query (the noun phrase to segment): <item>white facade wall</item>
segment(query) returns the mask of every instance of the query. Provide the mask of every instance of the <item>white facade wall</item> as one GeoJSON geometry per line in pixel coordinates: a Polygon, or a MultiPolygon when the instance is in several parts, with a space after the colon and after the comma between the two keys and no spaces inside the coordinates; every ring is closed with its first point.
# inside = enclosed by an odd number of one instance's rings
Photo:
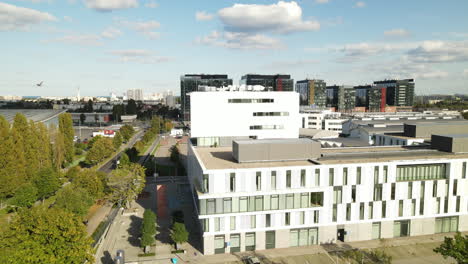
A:
{"type": "Polygon", "coordinates": [[[335,132],[342,133],[342,124],[348,119],[340,119],[341,113],[337,112],[332,112],[327,110],[320,112],[300,112],[300,126],[303,128],[322,130],[337,131],[335,132]]]}
{"type": "Polygon", "coordinates": [[[416,145],[422,143],[424,143],[424,139],[420,138],[406,138],[398,137],[387,135],[381,134],[383,135],[375,135],[376,137],[375,142],[374,142],[376,146],[380,146],[401,145],[406,146],[409,145],[416,145]]]}
{"type": "MultiPolygon", "coordinates": [[[[276,242],[277,247],[290,247],[289,230],[318,228],[318,243],[336,242],[337,226],[343,225],[348,234],[344,237],[345,241],[369,240],[373,222],[381,222],[380,238],[393,237],[393,222],[399,220],[410,220],[410,235],[416,235],[433,233],[435,218],[445,216],[459,216],[459,231],[467,231],[468,179],[462,177],[462,163],[468,160],[420,160],[374,163],[327,165],[312,165],[308,166],[243,169],[207,170],[193,157],[188,169],[192,184],[201,185],[202,174],[208,175],[209,189],[207,193],[198,192],[198,199],[230,198],[233,202],[241,197],[247,197],[265,195],[323,192],[323,207],[294,208],[278,210],[209,214],[199,215],[200,221],[208,221],[209,230],[203,233],[205,254],[214,254],[212,237],[223,235],[227,243],[231,234],[241,234],[241,244],[245,242],[245,233],[254,232],[259,236],[256,241],[264,241],[265,231],[275,231],[277,235],[276,242]],[[408,195],[409,181],[396,181],[397,165],[432,164],[435,163],[447,163],[448,179],[425,181],[424,198],[421,198],[421,181],[412,181],[412,192],[408,195]],[[382,185],[382,201],[374,201],[373,191],[377,183],[382,185]],[[333,200],[334,187],[342,188],[342,201],[335,204],[333,200]],[[235,173],[236,184],[234,193],[230,191],[230,173],[235,173]],[[291,188],[286,187],[286,170],[291,170],[291,188]],[[256,189],[256,172],[261,172],[261,190],[256,189]],[[271,171],[276,171],[276,188],[271,188],[271,171]],[[302,170],[306,171],[306,185],[301,186],[300,175],[302,170]],[[271,227],[265,227],[266,214],[271,214],[271,227]],[[361,167],[361,183],[357,184],[357,167],[361,167]],[[329,169],[334,168],[333,185],[330,185],[329,169]],[[337,221],[332,221],[334,204],[337,207],[337,221]],[[285,225],[285,213],[290,213],[290,225],[285,225]],[[344,183],[343,168],[348,170],[347,184],[344,183]],[[314,211],[319,212],[319,222],[314,224],[314,211]],[[384,200],[386,204],[386,216],[382,218],[382,207],[384,200]],[[346,219],[346,209],[349,204],[351,210],[350,218],[346,219]],[[437,196],[441,198],[440,209],[435,208],[437,196]],[[460,197],[460,211],[456,211],[457,196],[460,197]],[[399,201],[403,202],[402,216],[399,215],[399,201]],[[236,220],[235,228],[231,229],[231,216],[236,220]],[[392,184],[395,184],[395,198],[391,197],[392,184]],[[356,189],[355,201],[351,196],[353,185],[356,189]],[[251,216],[255,216],[255,228],[250,224],[251,216]],[[423,199],[424,214],[420,214],[421,199],[423,199]],[[220,221],[220,229],[215,231],[215,221],[220,221]],[[436,181],[438,185],[437,191],[433,195],[433,186],[436,181]],[[364,217],[360,218],[360,208],[362,202],[364,217]],[[444,197],[448,197],[448,208],[445,209],[444,197]],[[412,211],[412,200],[415,200],[415,215],[412,211]],[[388,175],[384,177],[384,165],[388,168],[388,175]],[[321,172],[317,180],[315,174],[316,168],[321,172]],[[304,223],[300,223],[301,213],[305,216],[304,223]],[[377,181],[374,173],[376,165],[378,169],[377,181]],[[457,183],[457,191],[453,191],[455,179],[457,183]],[[372,218],[369,204],[373,203],[372,218]],[[448,194],[446,190],[446,182],[448,182],[448,194]]],[[[257,244],[257,249],[264,249],[265,245],[257,244]]],[[[189,155],[194,155],[194,151],[189,151],[189,155]]]]}
{"type": "Polygon", "coordinates": [[[247,92],[231,91],[223,92],[219,91],[217,92],[194,92],[190,93],[191,99],[191,137],[197,138],[208,137],[250,137],[254,136],[259,139],[270,138],[299,138],[299,94],[295,92],[247,92]],[[270,99],[274,102],[264,103],[255,102],[249,103],[232,103],[228,101],[231,99],[251,99],[255,100],[262,99],[270,99]],[[287,113],[286,115],[276,116],[254,116],[254,113],[287,113]],[[251,126],[265,126],[265,129],[252,129],[251,126]]]}

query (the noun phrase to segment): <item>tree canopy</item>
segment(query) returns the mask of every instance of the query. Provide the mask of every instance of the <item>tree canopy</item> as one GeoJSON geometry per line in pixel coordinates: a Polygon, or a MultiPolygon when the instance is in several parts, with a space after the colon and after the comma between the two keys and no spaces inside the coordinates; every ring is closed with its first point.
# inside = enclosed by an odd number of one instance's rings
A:
{"type": "Polygon", "coordinates": [[[53,195],[60,188],[61,184],[59,177],[59,173],[53,169],[52,168],[48,168],[46,169],[42,169],[42,170],[38,172],[33,181],[38,191],[38,198],[40,199],[44,199],[49,197],[53,195]]]}
{"type": "Polygon", "coordinates": [[[458,231],[454,237],[445,237],[443,243],[438,247],[434,249],[434,252],[441,254],[445,259],[451,257],[456,260],[458,264],[464,264],[468,263],[468,235],[463,235],[458,231]]]}
{"type": "Polygon", "coordinates": [[[129,165],[115,170],[109,175],[108,179],[107,184],[112,192],[110,199],[122,206],[127,207],[137,196],[143,189],[145,184],[145,173],[144,169],[141,165],[137,164],[129,164],[129,165]]]}
{"type": "Polygon", "coordinates": [[[184,223],[176,222],[173,225],[170,236],[174,243],[179,244],[187,242],[188,240],[189,233],[187,231],[184,223]]]}
{"type": "Polygon", "coordinates": [[[34,264],[61,264],[65,263],[74,264],[81,264],[85,262],[94,263],[93,249],[91,248],[92,239],[88,237],[80,218],[68,212],[55,208],[48,209],[43,206],[38,206],[28,210],[22,210],[8,227],[7,231],[0,234],[0,263],[11,264],[21,264],[25,263],[34,264]]]}
{"type": "Polygon", "coordinates": [[[69,163],[73,161],[74,150],[74,146],[73,142],[74,136],[73,122],[72,119],[71,114],[67,113],[64,113],[59,115],[59,131],[63,136],[65,155],[65,160],[69,163]]]}
{"type": "Polygon", "coordinates": [[[69,184],[63,188],[57,193],[57,197],[55,202],[54,207],[56,207],[75,214],[81,217],[85,217],[87,214],[90,207],[94,201],[93,197],[85,189],[78,187],[73,184],[69,184]]]}
{"type": "Polygon", "coordinates": [[[145,247],[154,244],[155,240],[156,230],[156,216],[152,210],[146,209],[144,212],[143,217],[143,221],[141,227],[141,247],[145,247]]]}
{"type": "Polygon", "coordinates": [[[113,143],[111,139],[106,137],[99,137],[92,145],[92,146],[88,152],[86,157],[86,161],[90,164],[96,164],[102,161],[111,156],[114,151],[114,147],[113,143]]]}

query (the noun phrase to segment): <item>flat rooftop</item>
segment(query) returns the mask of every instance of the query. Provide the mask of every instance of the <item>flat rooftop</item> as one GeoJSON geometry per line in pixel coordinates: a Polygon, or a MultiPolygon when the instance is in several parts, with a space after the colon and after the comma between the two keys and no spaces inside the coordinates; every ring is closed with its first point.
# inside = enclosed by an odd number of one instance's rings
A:
{"type": "Polygon", "coordinates": [[[449,159],[468,158],[468,153],[453,153],[434,150],[427,147],[387,146],[381,146],[377,147],[350,147],[322,149],[322,157],[312,161],[307,160],[299,161],[279,161],[263,162],[241,163],[236,162],[233,156],[231,147],[194,147],[194,150],[200,161],[207,170],[235,169],[262,168],[277,167],[327,165],[361,163],[386,162],[402,160],[405,161],[413,160],[436,159],[449,159]]]}
{"type": "Polygon", "coordinates": [[[5,117],[6,120],[11,123],[14,119],[16,113],[21,113],[26,116],[27,119],[36,122],[43,122],[48,120],[58,115],[63,112],[66,112],[66,110],[38,109],[3,109],[1,110],[0,111],[0,115],[5,117]]]}

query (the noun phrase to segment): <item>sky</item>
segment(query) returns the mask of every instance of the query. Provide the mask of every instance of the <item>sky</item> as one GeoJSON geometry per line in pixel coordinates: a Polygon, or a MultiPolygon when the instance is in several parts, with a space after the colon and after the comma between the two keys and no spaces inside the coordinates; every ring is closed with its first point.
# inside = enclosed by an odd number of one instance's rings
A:
{"type": "Polygon", "coordinates": [[[202,0],[9,0],[0,2],[0,95],[74,96],[79,86],[82,95],[96,96],[109,95],[111,91],[121,96],[127,89],[142,88],[146,94],[171,90],[180,95],[180,76],[189,73],[228,74],[237,85],[242,75],[249,73],[270,74],[282,73],[289,74],[297,81],[307,78],[324,79],[328,85],[338,84],[351,85],[368,84],[378,80],[394,78],[415,78],[416,93],[420,95],[439,93],[447,94],[468,93],[468,1],[464,0],[405,0],[300,0],[294,1],[202,0]],[[44,81],[40,87],[34,84],[44,81]]]}

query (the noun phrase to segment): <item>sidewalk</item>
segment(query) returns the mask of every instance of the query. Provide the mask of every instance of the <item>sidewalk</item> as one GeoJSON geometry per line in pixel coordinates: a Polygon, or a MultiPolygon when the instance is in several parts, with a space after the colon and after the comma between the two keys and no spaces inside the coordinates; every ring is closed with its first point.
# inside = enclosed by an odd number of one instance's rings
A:
{"type": "Polygon", "coordinates": [[[91,236],[94,231],[96,230],[99,225],[105,218],[108,215],[112,208],[113,207],[107,204],[104,204],[98,208],[94,214],[90,217],[86,226],[86,230],[88,235],[91,236]]]}

